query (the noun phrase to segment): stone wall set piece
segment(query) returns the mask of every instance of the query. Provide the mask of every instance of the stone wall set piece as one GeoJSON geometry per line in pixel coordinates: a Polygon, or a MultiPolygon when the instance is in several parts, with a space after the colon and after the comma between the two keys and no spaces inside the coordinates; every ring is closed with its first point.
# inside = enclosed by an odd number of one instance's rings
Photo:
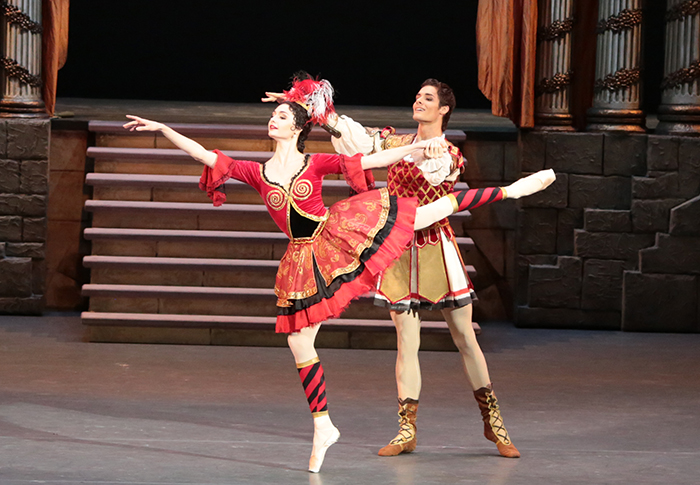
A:
{"type": "Polygon", "coordinates": [[[515,239],[517,243],[516,321],[518,326],[533,327],[618,329],[633,331],[700,332],[700,173],[700,139],[674,136],[618,134],[521,132],[519,144],[523,168],[555,168],[560,186],[543,192],[537,198],[521,200],[515,239]]]}
{"type": "Polygon", "coordinates": [[[47,213],[49,137],[50,133],[49,121],[23,118],[0,118],[0,138],[9,141],[0,147],[0,230],[0,313],[40,314],[43,309],[43,295],[45,290],[46,270],[45,272],[47,213]]]}

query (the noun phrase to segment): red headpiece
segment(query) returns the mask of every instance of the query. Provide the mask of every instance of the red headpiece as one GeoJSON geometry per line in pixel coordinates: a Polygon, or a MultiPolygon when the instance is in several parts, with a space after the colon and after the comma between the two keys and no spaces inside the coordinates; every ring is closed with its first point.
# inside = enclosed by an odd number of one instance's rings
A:
{"type": "Polygon", "coordinates": [[[316,124],[322,125],[326,124],[329,115],[334,113],[333,98],[334,89],[327,80],[301,79],[295,77],[290,90],[284,92],[286,100],[298,103],[307,110],[312,122],[316,124]]]}

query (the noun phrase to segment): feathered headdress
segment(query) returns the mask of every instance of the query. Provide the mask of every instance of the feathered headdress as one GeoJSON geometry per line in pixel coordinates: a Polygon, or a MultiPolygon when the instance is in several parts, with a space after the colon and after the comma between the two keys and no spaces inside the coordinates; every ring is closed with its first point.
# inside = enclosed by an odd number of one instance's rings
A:
{"type": "Polygon", "coordinates": [[[321,125],[325,125],[330,114],[334,113],[333,98],[334,91],[332,85],[326,80],[315,80],[311,78],[303,79],[296,75],[292,81],[292,86],[288,91],[284,91],[285,99],[299,104],[306,109],[313,123],[321,125]]]}

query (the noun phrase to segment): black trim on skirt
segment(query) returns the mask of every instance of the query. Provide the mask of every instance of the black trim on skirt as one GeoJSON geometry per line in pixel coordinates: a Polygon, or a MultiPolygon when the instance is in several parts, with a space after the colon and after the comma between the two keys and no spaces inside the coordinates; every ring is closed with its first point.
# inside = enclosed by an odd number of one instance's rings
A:
{"type": "Polygon", "coordinates": [[[298,311],[307,309],[325,299],[332,298],[339,288],[344,284],[354,280],[365,271],[365,262],[369,260],[379,249],[393,229],[397,219],[398,209],[397,196],[389,196],[389,210],[386,223],[378,232],[374,238],[372,244],[361,253],[359,258],[360,264],[354,271],[337,276],[327,287],[314,258],[313,263],[314,273],[316,285],[318,290],[316,294],[304,299],[293,300],[289,300],[293,305],[286,307],[278,307],[278,315],[292,315],[298,311]]]}

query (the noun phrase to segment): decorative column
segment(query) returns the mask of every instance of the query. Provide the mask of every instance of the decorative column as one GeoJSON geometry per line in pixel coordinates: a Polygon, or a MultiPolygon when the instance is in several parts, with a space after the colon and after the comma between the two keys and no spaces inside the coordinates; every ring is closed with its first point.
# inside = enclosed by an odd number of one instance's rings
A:
{"type": "Polygon", "coordinates": [[[658,115],[660,123],[655,130],[660,134],[676,134],[700,136],[700,0],[668,0],[666,19],[666,35],[664,77],[662,84],[662,99],[658,115]]]}
{"type": "Polygon", "coordinates": [[[588,110],[588,131],[608,131],[645,132],[645,118],[641,106],[641,89],[640,74],[642,35],[642,0],[599,0],[599,16],[596,58],[596,77],[593,107],[588,110]]]}
{"type": "Polygon", "coordinates": [[[573,118],[570,112],[570,85],[573,72],[571,68],[571,34],[574,22],[573,13],[573,0],[538,0],[537,60],[536,69],[535,130],[560,131],[573,131],[573,118]]]}
{"type": "Polygon", "coordinates": [[[1,50],[0,54],[0,117],[45,117],[41,90],[42,38],[41,16],[42,8],[42,0],[7,0],[0,2],[0,30],[1,34],[0,41],[1,50]]]}

